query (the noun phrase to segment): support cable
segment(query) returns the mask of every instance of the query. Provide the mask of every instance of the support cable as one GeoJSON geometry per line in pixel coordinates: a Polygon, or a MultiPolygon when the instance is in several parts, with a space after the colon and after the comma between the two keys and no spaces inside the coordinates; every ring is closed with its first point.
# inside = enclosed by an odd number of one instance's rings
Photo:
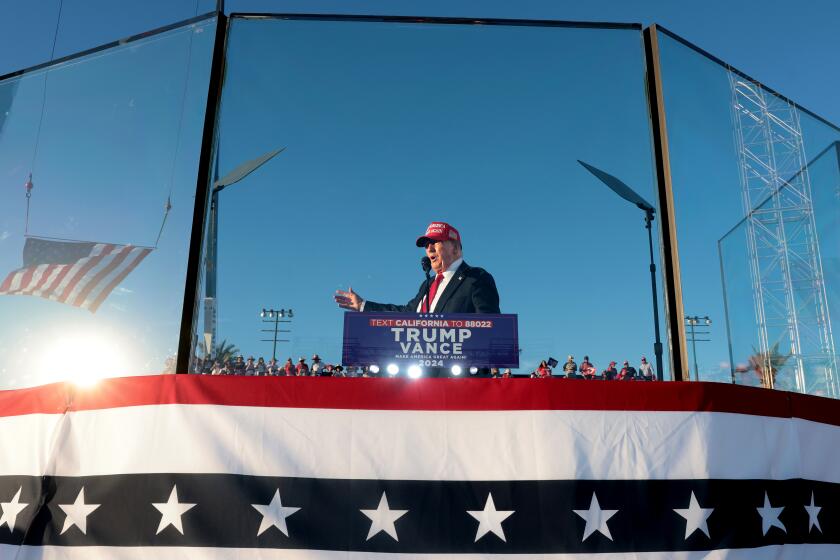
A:
{"type": "MultiPolygon", "coordinates": [[[[167,220],[168,215],[172,207],[171,200],[174,187],[174,178],[179,151],[186,101],[188,85],[190,81],[193,40],[195,33],[194,28],[190,33],[184,82],[182,90],[179,119],[176,135],[174,152],[170,171],[168,195],[164,207],[164,213],[161,225],[153,247],[157,248],[167,220]]],[[[196,0],[196,5],[195,12],[198,13],[199,5],[199,0],[196,0]]]]}
{"type": "MultiPolygon", "coordinates": [[[[24,237],[28,235],[31,196],[34,185],[32,178],[40,143],[40,136],[45,110],[47,91],[47,86],[49,71],[45,71],[40,115],[36,135],[35,145],[31,162],[29,175],[25,185],[26,195],[26,206],[25,229],[24,237]]],[[[54,57],[63,6],[63,0],[59,0],[59,6],[53,41],[51,49],[50,62],[54,57]]]]}

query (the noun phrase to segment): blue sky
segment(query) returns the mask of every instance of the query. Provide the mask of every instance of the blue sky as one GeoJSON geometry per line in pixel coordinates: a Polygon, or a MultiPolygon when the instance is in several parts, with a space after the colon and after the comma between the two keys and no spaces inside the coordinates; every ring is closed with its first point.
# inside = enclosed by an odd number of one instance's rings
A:
{"type": "MultiPolygon", "coordinates": [[[[840,51],[840,37],[836,32],[836,23],[840,18],[840,4],[831,0],[809,0],[792,5],[782,1],[747,0],[735,3],[727,0],[682,1],[664,0],[590,0],[586,1],[552,0],[522,0],[515,2],[496,0],[357,1],[349,0],[313,0],[285,1],[227,0],[227,11],[258,11],[313,13],[341,13],[521,18],[659,23],[754,76],[833,122],[840,122],[840,108],[833,93],[840,89],[840,74],[837,70],[836,53],[840,51]]],[[[115,2],[104,0],[65,0],[55,53],[60,56],[212,9],[216,3],[208,0],[162,0],[115,2]]],[[[0,22],[0,74],[48,60],[52,46],[59,0],[32,0],[3,4],[0,22]]]]}
{"type": "MultiPolygon", "coordinates": [[[[259,343],[257,312],[261,306],[297,307],[293,352],[309,356],[316,351],[336,362],[340,314],[328,303],[331,290],[350,284],[370,299],[408,300],[419,282],[412,239],[432,219],[451,220],[465,235],[467,261],[488,268],[501,284],[503,312],[519,312],[527,362],[571,352],[592,354],[597,364],[652,353],[645,238],[638,211],[616,200],[576,166],[575,159],[587,159],[626,180],[652,201],[652,176],[643,115],[643,91],[636,87],[641,62],[633,40],[626,41],[623,57],[609,59],[625,39],[579,40],[568,35],[549,47],[568,56],[538,62],[530,69],[514,59],[486,61],[485,74],[464,81],[444,98],[451,105],[414,114],[386,104],[438,86],[406,77],[393,80],[395,66],[385,52],[358,46],[349,35],[341,51],[348,59],[328,72],[299,72],[294,60],[328,61],[329,45],[319,54],[309,31],[299,27],[282,46],[273,35],[246,34],[233,43],[240,88],[231,88],[222,115],[221,172],[280,143],[291,148],[238,187],[224,193],[220,246],[220,337],[234,339],[247,354],[265,354],[270,346],[259,343]],[[518,90],[505,81],[494,82],[487,106],[471,106],[472,87],[488,89],[487,74],[521,69],[521,80],[545,76],[542,70],[554,63],[566,74],[546,83],[548,92],[568,92],[568,102],[518,90]],[[392,94],[365,100],[364,85],[382,77],[359,75],[358,57],[379,54],[390,71],[392,94]],[[521,106],[499,114],[534,123],[532,136],[520,142],[514,121],[483,120],[502,99],[517,99],[521,106]],[[431,184],[461,191],[448,207],[415,203],[415,192],[431,184]],[[385,135],[402,127],[415,127],[419,133],[407,143],[391,143],[385,135]],[[599,209],[585,224],[559,232],[565,212],[585,219],[593,207],[599,209]],[[348,191],[360,211],[341,219],[333,219],[348,191]],[[375,231],[374,237],[345,245],[344,241],[361,223],[375,231]],[[335,107],[328,126],[311,118],[323,105],[335,107]],[[537,242],[524,244],[512,232],[525,223],[537,242]],[[336,97],[329,93],[356,83],[360,91],[336,97]],[[558,168],[544,148],[553,144],[562,157],[558,168]],[[288,227],[301,234],[291,243],[277,235],[288,227]],[[589,89],[573,90],[586,75],[596,77],[589,89]],[[508,195],[486,199],[482,184],[508,195]],[[280,77],[291,70],[296,88],[287,88],[280,77]],[[386,162],[372,174],[368,164],[374,156],[386,162]],[[573,110],[589,90],[589,107],[573,110]],[[367,138],[352,137],[364,122],[367,138]],[[457,151],[466,141],[475,147],[471,152],[457,151]],[[557,112],[556,120],[540,118],[548,111],[557,112]],[[322,217],[331,221],[315,228],[311,224],[322,217]],[[381,117],[390,113],[401,116],[397,122],[381,117]],[[315,152],[330,165],[310,159],[315,152]],[[555,238],[565,243],[558,253],[555,238]],[[293,183],[307,188],[283,189],[293,183]]],[[[840,87],[834,57],[840,43],[832,24],[839,12],[831,2],[810,2],[799,8],[792,28],[790,6],[764,3],[702,2],[690,7],[674,2],[241,2],[227,2],[228,11],[353,13],[524,18],[660,23],[763,81],[825,117],[840,122],[840,111],[831,92],[840,87]]],[[[65,0],[55,47],[56,57],[212,9],[208,1],[133,3],[118,8],[105,1],[80,2],[65,0]]],[[[7,8],[0,23],[0,73],[45,61],[52,50],[58,2],[34,2],[7,8]]],[[[722,315],[711,241],[732,221],[718,212],[708,234],[686,237],[684,273],[687,313],[722,315]]],[[[713,102],[712,117],[692,124],[722,142],[706,155],[706,170],[722,185],[732,180],[730,135],[724,89],[699,100],[713,102]]],[[[702,189],[709,182],[693,171],[697,146],[673,129],[675,176],[697,199],[682,206],[686,222],[706,214],[701,206],[718,196],[702,189]]],[[[692,73],[681,74],[679,59],[722,86],[720,68],[674,46],[662,58],[683,79],[670,81],[676,122],[691,122],[695,107],[675,101],[690,98],[692,73]]],[[[717,322],[713,341],[699,352],[701,370],[713,371],[726,357],[722,320],[717,322]]],[[[807,124],[811,155],[836,137],[819,124],[807,124]]],[[[515,41],[517,47],[542,40],[536,32],[491,38],[491,42],[515,41]]],[[[155,153],[152,142],[140,141],[150,161],[166,161],[165,150],[155,153]]],[[[8,242],[0,248],[3,264],[20,258],[8,242]]],[[[149,192],[144,204],[158,205],[159,194],[149,192]]],[[[737,215],[737,198],[725,210],[737,215]]],[[[110,166],[103,162],[99,172],[108,177],[110,166]]],[[[455,67],[446,82],[459,77],[455,67]]],[[[172,248],[173,259],[184,250],[172,248]]]]}

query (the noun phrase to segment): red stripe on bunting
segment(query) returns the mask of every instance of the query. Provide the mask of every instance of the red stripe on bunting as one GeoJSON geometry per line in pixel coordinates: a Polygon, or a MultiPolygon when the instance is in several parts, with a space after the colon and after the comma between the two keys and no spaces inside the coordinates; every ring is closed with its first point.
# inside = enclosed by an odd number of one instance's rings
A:
{"type": "Polygon", "coordinates": [[[840,426],[840,401],[778,391],[714,383],[592,381],[557,379],[409,379],[208,376],[196,375],[162,375],[105,379],[92,388],[78,388],[71,383],[58,383],[27,389],[0,391],[0,416],[90,410],[134,406],[176,404],[380,410],[477,411],[508,410],[569,410],[714,412],[737,413],[774,417],[795,417],[840,426]]]}

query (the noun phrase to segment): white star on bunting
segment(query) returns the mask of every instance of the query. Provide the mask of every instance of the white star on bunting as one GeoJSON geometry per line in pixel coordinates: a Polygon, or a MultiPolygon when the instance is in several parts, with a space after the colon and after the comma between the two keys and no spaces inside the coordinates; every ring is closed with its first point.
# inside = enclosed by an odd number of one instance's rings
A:
{"type": "Polygon", "coordinates": [[[22,490],[22,486],[21,486],[10,502],[0,502],[0,508],[2,508],[2,515],[0,518],[0,528],[3,524],[7,524],[10,532],[13,532],[17,516],[23,509],[29,505],[28,503],[20,503],[19,501],[22,490]]]}
{"type": "Polygon", "coordinates": [[[257,537],[267,530],[272,527],[277,527],[285,536],[289,536],[288,530],[286,522],[286,518],[302,509],[298,507],[286,507],[282,505],[278,487],[269,505],[251,504],[262,516],[262,520],[257,533],[257,537]]]}
{"type": "Polygon", "coordinates": [[[809,534],[814,526],[822,533],[821,527],[819,523],[818,517],[819,513],[822,508],[815,505],[814,500],[814,493],[812,492],[810,505],[805,505],[804,507],[808,513],[809,519],[809,534]]]}
{"type": "Polygon", "coordinates": [[[593,491],[589,509],[587,510],[572,510],[575,513],[586,521],[584,532],[582,539],[583,542],[596,531],[598,531],[611,540],[613,540],[606,522],[620,510],[603,510],[601,509],[595,493],[593,491]]]}
{"type": "Polygon", "coordinates": [[[183,535],[184,534],[181,517],[184,513],[194,507],[197,504],[179,503],[176,484],[174,486],[166,503],[151,503],[162,515],[156,534],[158,534],[168,526],[171,525],[183,535]]]}
{"type": "Polygon", "coordinates": [[[505,511],[497,511],[493,500],[492,493],[489,493],[483,510],[473,511],[467,511],[467,513],[480,522],[477,531],[474,542],[476,542],[486,534],[491,531],[503,541],[507,542],[501,523],[516,511],[515,510],[505,511]]]}
{"type": "Polygon", "coordinates": [[[85,504],[84,487],[82,487],[73,504],[59,504],[59,507],[65,512],[66,517],[60,534],[63,534],[75,524],[83,534],[86,534],[86,520],[88,516],[102,504],[85,504]]]}
{"type": "Polygon", "coordinates": [[[674,509],[674,511],[686,520],[685,540],[698,529],[702,531],[706,536],[710,538],[707,522],[708,517],[713,513],[714,508],[701,508],[692,490],[688,509],[674,509]]]}
{"type": "Polygon", "coordinates": [[[767,492],[765,492],[764,503],[763,507],[756,508],[762,519],[762,531],[765,536],[771,527],[777,527],[786,533],[786,528],[778,518],[784,508],[785,507],[771,507],[771,506],[767,492]]]}
{"type": "Polygon", "coordinates": [[[410,510],[391,510],[385,492],[383,492],[376,510],[367,510],[361,509],[360,511],[371,520],[371,525],[366,540],[370,540],[375,535],[382,531],[386,532],[390,536],[396,541],[398,541],[398,537],[395,526],[395,522],[410,510]]]}

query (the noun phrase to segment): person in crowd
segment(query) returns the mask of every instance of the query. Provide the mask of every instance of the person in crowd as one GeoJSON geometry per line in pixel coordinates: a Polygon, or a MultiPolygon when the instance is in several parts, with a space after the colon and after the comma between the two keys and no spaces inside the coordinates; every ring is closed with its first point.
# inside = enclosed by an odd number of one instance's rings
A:
{"type": "Polygon", "coordinates": [[[232,373],[235,375],[244,375],[246,367],[245,366],[245,362],[243,356],[239,354],[233,364],[232,373]]]}
{"type": "Polygon", "coordinates": [[[619,380],[628,381],[634,381],[636,378],[636,369],[628,363],[630,362],[626,360],[623,363],[623,367],[618,376],[619,380]]]}
{"type": "Polygon", "coordinates": [[[310,374],[313,376],[317,376],[321,375],[324,368],[324,364],[322,363],[320,358],[318,354],[314,354],[312,358],[312,364],[310,367],[310,374]]]}
{"type": "Polygon", "coordinates": [[[296,369],[293,363],[291,358],[289,357],[285,363],[283,369],[283,374],[286,376],[291,376],[296,375],[296,369]]]}
{"type": "Polygon", "coordinates": [[[618,377],[618,372],[616,368],[616,361],[611,361],[606,369],[602,372],[602,376],[604,380],[614,380],[618,377]]]}
{"type": "Polygon", "coordinates": [[[279,366],[277,360],[273,357],[267,364],[267,375],[272,376],[277,375],[279,366]]]}
{"type": "Polygon", "coordinates": [[[536,371],[536,377],[541,378],[549,378],[552,374],[552,370],[544,359],[540,364],[536,371]]]}
{"type": "Polygon", "coordinates": [[[647,361],[645,356],[642,356],[640,366],[638,371],[640,378],[644,381],[652,381],[656,380],[655,374],[653,370],[652,365],[647,361]]]}
{"type": "Polygon", "coordinates": [[[309,367],[306,361],[305,357],[301,357],[298,362],[295,375],[300,376],[308,376],[310,372],[309,367]]]}
{"type": "Polygon", "coordinates": [[[505,368],[502,374],[502,378],[510,378],[512,375],[511,369],[509,368],[505,368]]]}
{"type": "Polygon", "coordinates": [[[268,374],[268,369],[263,357],[259,357],[256,364],[256,375],[260,376],[264,376],[268,374]]]}
{"type": "Polygon", "coordinates": [[[255,375],[255,364],[253,356],[249,356],[249,357],[245,363],[245,372],[244,370],[245,375],[250,376],[255,375]]]}
{"type": "Polygon", "coordinates": [[[213,359],[212,361],[209,357],[205,357],[202,363],[201,368],[201,373],[204,374],[210,374],[212,370],[213,364],[213,359]]]}
{"type": "Polygon", "coordinates": [[[344,368],[340,365],[335,365],[333,368],[333,376],[336,377],[345,377],[345,375],[344,368]]]}
{"type": "Polygon", "coordinates": [[[234,373],[234,369],[233,364],[230,360],[226,360],[224,364],[221,373],[221,375],[233,375],[234,373]]]}
{"type": "Polygon", "coordinates": [[[574,359],[573,355],[569,355],[566,363],[564,364],[563,369],[564,373],[567,378],[572,378],[576,377],[576,374],[578,370],[577,365],[574,359]]]}
{"type": "Polygon", "coordinates": [[[588,379],[590,380],[595,378],[597,371],[593,364],[590,361],[588,356],[584,356],[584,359],[580,366],[579,370],[584,379],[588,379]]]}
{"type": "Polygon", "coordinates": [[[219,361],[214,361],[210,372],[211,375],[221,375],[222,373],[222,366],[219,361]]]}
{"type": "Polygon", "coordinates": [[[500,372],[498,368],[491,368],[490,371],[490,377],[493,378],[499,378],[500,376],[500,372]]]}

